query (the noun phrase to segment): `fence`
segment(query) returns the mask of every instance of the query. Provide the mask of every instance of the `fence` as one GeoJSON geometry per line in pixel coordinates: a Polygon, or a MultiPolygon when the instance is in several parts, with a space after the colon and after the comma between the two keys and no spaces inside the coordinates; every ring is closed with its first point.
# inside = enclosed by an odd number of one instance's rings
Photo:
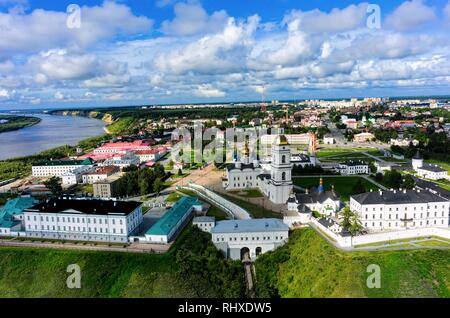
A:
{"type": "Polygon", "coordinates": [[[185,188],[194,192],[203,198],[218,206],[218,207],[222,209],[226,212],[232,217],[236,219],[251,219],[250,214],[244,209],[234,203],[227,200],[216,193],[203,187],[203,186],[192,183],[190,183],[186,186],[180,187],[181,188],[185,188]]]}
{"type": "Polygon", "coordinates": [[[344,237],[331,231],[327,228],[318,222],[315,218],[311,218],[310,224],[321,231],[327,236],[336,242],[341,247],[352,247],[356,245],[360,245],[404,239],[411,239],[423,237],[435,236],[450,239],[450,230],[445,228],[435,228],[435,227],[415,229],[408,229],[408,230],[379,233],[369,234],[352,237],[348,236],[344,237]]]}

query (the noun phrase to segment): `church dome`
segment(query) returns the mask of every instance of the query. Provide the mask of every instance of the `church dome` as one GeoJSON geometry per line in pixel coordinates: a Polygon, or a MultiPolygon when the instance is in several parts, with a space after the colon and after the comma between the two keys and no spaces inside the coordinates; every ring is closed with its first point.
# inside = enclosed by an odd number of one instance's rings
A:
{"type": "Polygon", "coordinates": [[[275,145],[289,145],[288,141],[285,135],[278,135],[275,139],[273,143],[275,145]]]}

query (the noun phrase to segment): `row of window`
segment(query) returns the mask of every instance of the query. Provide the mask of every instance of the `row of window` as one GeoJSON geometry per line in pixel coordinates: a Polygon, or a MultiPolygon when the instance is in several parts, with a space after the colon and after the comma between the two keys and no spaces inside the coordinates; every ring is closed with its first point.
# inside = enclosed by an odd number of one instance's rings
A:
{"type": "MultiPolygon", "coordinates": [[[[268,237],[264,236],[262,237],[262,241],[270,240],[273,239],[278,240],[282,240],[285,238],[282,236],[277,236],[273,237],[267,236],[268,237]]],[[[225,240],[225,238],[223,237],[219,238],[218,236],[216,239],[216,242],[224,242],[225,240]]],[[[228,241],[236,241],[239,239],[236,237],[230,237],[229,236],[228,241]]],[[[251,237],[251,241],[259,241],[260,239],[260,237],[256,236],[258,237],[251,237]]],[[[249,237],[240,237],[240,241],[249,241],[249,237]]]]}
{"type": "MultiPolygon", "coordinates": [[[[80,223],[80,219],[79,217],[56,217],[56,221],[59,222],[63,222],[80,223]]],[[[92,224],[96,224],[98,219],[98,224],[108,224],[108,218],[103,219],[99,218],[92,218],[92,224]]],[[[40,216],[40,221],[53,222],[55,222],[55,217],[51,217],[47,216],[44,219],[44,216],[40,216]]],[[[116,219],[112,218],[111,221],[112,225],[116,225],[116,219]]],[[[123,225],[123,220],[119,218],[118,223],[119,225],[123,225]]],[[[29,214],[27,217],[27,221],[31,221],[31,217],[29,214]]],[[[32,219],[37,222],[37,217],[35,214],[32,219]]],[[[87,218],[87,223],[91,223],[91,218],[87,218]]],[[[85,224],[85,219],[81,218],[81,222],[85,224]]]]}
{"type": "MultiPolygon", "coordinates": [[[[41,225],[40,229],[38,229],[38,225],[34,225],[34,230],[51,231],[56,231],[56,229],[59,231],[65,231],[82,232],[86,232],[86,227],[74,226],[59,226],[41,225]]],[[[102,233],[108,233],[108,229],[103,230],[103,228],[99,228],[93,227],[94,228],[89,227],[87,232],[102,233]]],[[[29,223],[27,226],[28,230],[32,230],[32,227],[29,223]]],[[[112,233],[116,235],[116,229],[112,227],[112,233]]],[[[121,234],[125,233],[124,232],[122,228],[120,230],[120,234],[121,234]]]]}
{"type": "MultiPolygon", "coordinates": [[[[434,222],[430,222],[428,219],[425,223],[423,221],[417,222],[413,222],[413,226],[422,226],[425,224],[428,226],[431,225],[438,225],[438,224],[437,220],[434,220],[434,222]]],[[[389,222],[387,227],[389,228],[391,227],[393,223],[389,222]]],[[[365,227],[368,227],[370,223],[366,222],[365,223],[365,227]]],[[[383,226],[383,222],[379,222],[379,226],[381,227],[383,226]]],[[[376,222],[372,222],[372,227],[375,227],[376,222]]],[[[444,220],[441,220],[441,225],[444,225],[444,220]]],[[[398,227],[398,222],[395,222],[395,227],[398,227]]],[[[404,223],[399,223],[402,224],[404,223]]]]}
{"type": "MultiPolygon", "coordinates": [[[[365,219],[369,219],[370,217],[370,215],[369,214],[365,214],[365,219]]],[[[420,218],[424,218],[424,213],[420,213],[420,218]]],[[[395,219],[399,219],[399,214],[395,214],[395,219]]],[[[426,215],[427,218],[430,217],[430,212],[427,212],[426,215]]],[[[438,217],[438,213],[436,212],[434,212],[434,217],[438,217]]],[[[374,214],[372,214],[372,219],[376,219],[376,215],[374,214]]],[[[445,212],[442,212],[441,215],[441,217],[445,217],[445,212]]],[[[413,215],[413,218],[416,218],[417,216],[417,214],[415,212],[413,215]]],[[[389,214],[388,216],[389,220],[390,218],[391,220],[393,215],[389,214]]],[[[383,219],[383,214],[380,214],[380,215],[379,219],[383,219]]]]}
{"type": "MultiPolygon", "coordinates": [[[[434,208],[435,210],[439,208],[439,206],[438,205],[434,205],[434,208]]],[[[403,211],[408,211],[408,207],[404,207],[403,211]]],[[[393,208],[391,207],[389,207],[388,211],[393,211],[393,208]]],[[[442,209],[446,209],[446,205],[442,205],[442,209]]],[[[370,209],[366,207],[365,210],[365,212],[368,212],[369,210],[370,209]]],[[[416,211],[417,209],[416,205],[415,207],[414,205],[413,210],[416,211]]],[[[383,207],[381,207],[380,206],[379,211],[383,211],[383,207]]],[[[397,207],[396,206],[395,211],[399,211],[399,207],[397,207]]],[[[424,208],[422,205],[420,208],[423,212],[424,208]]],[[[376,211],[376,208],[374,207],[373,206],[372,211],[376,211]]],[[[432,208],[431,204],[429,207],[430,208],[432,208]]]]}

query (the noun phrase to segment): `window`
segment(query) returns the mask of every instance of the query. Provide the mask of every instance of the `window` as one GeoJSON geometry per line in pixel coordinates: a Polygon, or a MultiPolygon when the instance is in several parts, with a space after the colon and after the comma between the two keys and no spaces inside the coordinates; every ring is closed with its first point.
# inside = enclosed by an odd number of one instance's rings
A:
{"type": "Polygon", "coordinates": [[[282,155],[282,164],[285,164],[286,162],[286,156],[284,155],[282,155]]]}
{"type": "Polygon", "coordinates": [[[282,175],[282,181],[285,181],[286,179],[286,172],[283,172],[282,175]]]}

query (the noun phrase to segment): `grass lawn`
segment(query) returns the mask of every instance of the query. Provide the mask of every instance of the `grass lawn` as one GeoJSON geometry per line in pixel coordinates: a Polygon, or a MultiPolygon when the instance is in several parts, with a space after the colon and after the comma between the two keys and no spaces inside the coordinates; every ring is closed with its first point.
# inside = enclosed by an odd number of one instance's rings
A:
{"type": "Polygon", "coordinates": [[[355,151],[328,151],[328,149],[324,150],[317,153],[318,158],[323,162],[331,161],[332,162],[340,161],[357,160],[362,160],[368,162],[372,162],[376,160],[366,155],[361,152],[355,151]]]}
{"type": "Polygon", "coordinates": [[[221,193],[219,195],[232,202],[240,206],[249,212],[253,218],[282,218],[282,215],[273,211],[264,208],[244,200],[245,199],[238,199],[232,196],[221,193]]]}
{"type": "MultiPolygon", "coordinates": [[[[361,177],[355,176],[350,177],[324,177],[324,184],[325,190],[331,190],[332,185],[334,185],[336,191],[341,196],[341,200],[345,201],[349,201],[352,190],[353,186],[359,178],[367,191],[374,190],[374,191],[379,189],[377,186],[361,177]]],[[[310,188],[319,186],[320,177],[308,177],[306,178],[294,178],[293,181],[295,185],[305,188],[310,188]]]]}
{"type": "Polygon", "coordinates": [[[450,163],[445,162],[437,160],[430,159],[432,160],[427,160],[424,162],[432,164],[436,164],[440,166],[444,169],[447,169],[449,173],[450,171],[450,163]]]}
{"type": "Polygon", "coordinates": [[[259,190],[255,189],[250,189],[248,190],[244,190],[230,191],[230,193],[240,196],[244,198],[259,198],[263,197],[263,195],[259,190]]]}
{"type": "Polygon", "coordinates": [[[370,251],[346,253],[336,249],[312,229],[308,228],[293,231],[290,236],[288,244],[271,253],[263,254],[256,262],[257,297],[269,297],[278,296],[287,298],[298,297],[383,297],[387,298],[402,297],[450,297],[450,250],[425,249],[394,251],[370,251]],[[366,283],[370,274],[367,270],[370,264],[377,264],[380,268],[381,288],[368,288],[366,283]]]}
{"type": "Polygon", "coordinates": [[[0,248],[0,297],[37,297],[68,297],[104,298],[111,297],[144,297],[148,298],[161,297],[167,298],[176,297],[186,298],[207,297],[225,297],[234,298],[243,296],[244,284],[243,272],[239,263],[224,260],[221,255],[210,252],[215,250],[210,240],[210,235],[188,226],[180,235],[169,251],[163,254],[64,250],[37,248],[0,248]],[[71,273],[66,272],[69,264],[78,264],[81,270],[81,288],[69,289],[66,284],[67,279],[71,273]],[[176,256],[179,251],[184,256],[182,262],[176,256]]]}

